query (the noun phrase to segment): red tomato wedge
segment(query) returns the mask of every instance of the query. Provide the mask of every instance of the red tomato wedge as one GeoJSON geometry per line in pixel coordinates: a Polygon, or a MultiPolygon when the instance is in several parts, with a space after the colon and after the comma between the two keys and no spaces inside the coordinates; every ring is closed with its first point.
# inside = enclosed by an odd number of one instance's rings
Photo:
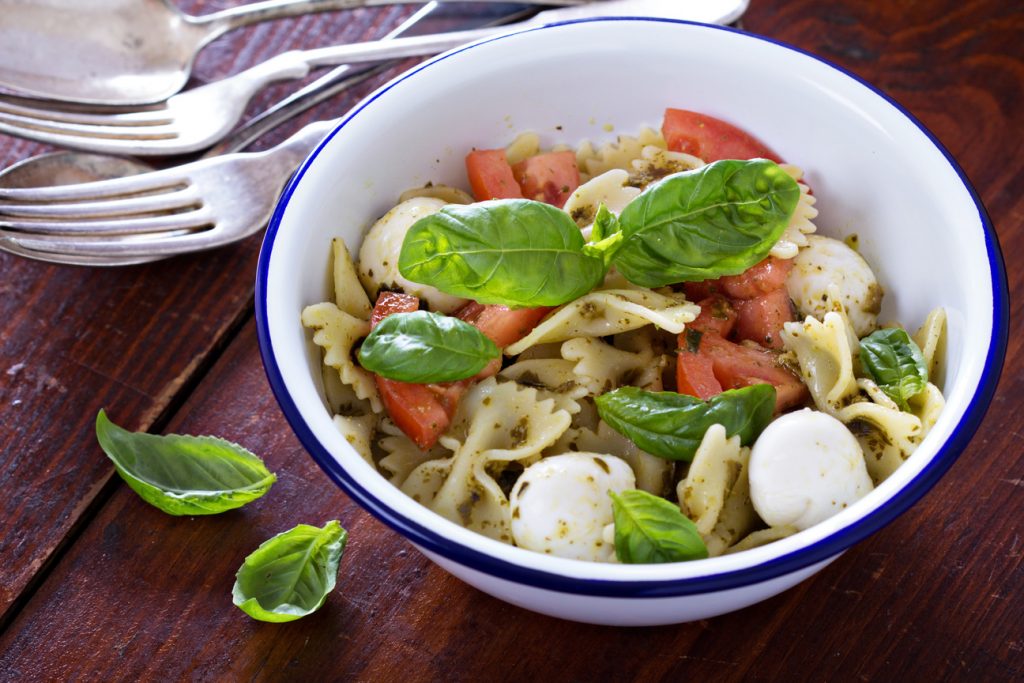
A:
{"type": "Polygon", "coordinates": [[[505,306],[495,305],[487,305],[471,302],[455,312],[455,316],[477,327],[499,347],[503,348],[520,340],[532,331],[544,316],[553,309],[549,307],[511,309],[505,306]]]}
{"type": "Polygon", "coordinates": [[[569,197],[579,186],[580,180],[575,153],[568,151],[561,151],[539,154],[528,158],[512,166],[514,176],[525,198],[543,202],[562,208],[569,197]]]}
{"type": "Polygon", "coordinates": [[[777,258],[773,256],[769,256],[740,274],[731,276],[725,276],[718,279],[717,286],[723,293],[733,299],[752,299],[785,287],[787,278],[793,267],[793,260],[777,258]]]}
{"type": "Polygon", "coordinates": [[[707,333],[702,336],[699,346],[699,354],[709,356],[712,362],[714,374],[724,389],[734,389],[761,383],[772,383],[776,389],[776,413],[804,404],[809,395],[807,388],[798,377],[778,363],[778,357],[775,352],[758,347],[738,344],[728,341],[713,333],[707,333]]]}
{"type": "Polygon", "coordinates": [[[508,198],[523,198],[523,194],[513,174],[512,168],[508,163],[505,149],[495,149],[493,150],[474,150],[466,156],[465,161],[468,177],[474,197],[479,201],[508,198]]]}
{"type": "Polygon", "coordinates": [[[388,316],[397,313],[403,313],[414,312],[419,309],[419,301],[418,297],[397,292],[383,291],[379,295],[372,311],[370,321],[372,330],[382,320],[388,316]]]}
{"type": "MultiPolygon", "coordinates": [[[[383,404],[392,420],[419,448],[426,450],[433,446],[441,434],[447,429],[454,411],[454,403],[442,400],[429,385],[402,382],[375,375],[375,379],[383,404]]],[[[379,296],[371,315],[371,329],[387,316],[397,313],[413,312],[419,309],[419,299],[414,296],[392,292],[382,292],[379,296]]]]}
{"type": "Polygon", "coordinates": [[[717,118],[691,111],[669,108],[665,112],[662,127],[662,133],[670,150],[694,155],[709,163],[723,159],[743,159],[766,158],[778,163],[782,160],[768,147],[744,131],[717,118]]]}
{"type": "Polygon", "coordinates": [[[706,400],[723,391],[722,385],[715,376],[713,370],[713,363],[711,357],[705,354],[691,352],[685,348],[681,348],[677,356],[677,392],[706,400]]]}
{"type": "Polygon", "coordinates": [[[735,305],[738,316],[736,327],[736,336],[742,340],[751,340],[763,346],[779,350],[783,347],[780,334],[783,324],[795,320],[795,315],[787,289],[781,288],[770,293],[751,299],[735,301],[735,305]]]}
{"type": "Polygon", "coordinates": [[[703,332],[714,332],[726,338],[732,331],[736,324],[738,316],[737,312],[729,300],[720,295],[712,295],[697,302],[701,309],[701,311],[697,318],[688,324],[687,328],[703,332]]]}

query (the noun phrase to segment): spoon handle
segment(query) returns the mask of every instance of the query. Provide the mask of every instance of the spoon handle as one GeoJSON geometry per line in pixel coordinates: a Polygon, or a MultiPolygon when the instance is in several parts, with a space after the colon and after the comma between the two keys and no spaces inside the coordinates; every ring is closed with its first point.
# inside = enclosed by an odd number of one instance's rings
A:
{"type": "MultiPolygon", "coordinates": [[[[418,4],[419,0],[264,0],[197,17],[189,17],[190,23],[207,28],[206,41],[212,40],[228,31],[255,23],[311,13],[351,9],[370,6],[401,4],[418,4]]],[[[589,0],[525,0],[531,4],[569,6],[582,4],[589,0]]],[[[511,0],[471,0],[475,2],[505,3],[511,0]]],[[[513,0],[520,3],[524,0],[513,0]]]]}

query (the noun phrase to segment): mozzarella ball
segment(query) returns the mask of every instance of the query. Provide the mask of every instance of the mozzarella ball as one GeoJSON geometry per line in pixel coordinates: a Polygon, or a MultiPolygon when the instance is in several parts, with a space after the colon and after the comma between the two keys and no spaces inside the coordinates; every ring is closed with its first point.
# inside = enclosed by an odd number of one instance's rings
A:
{"type": "Polygon", "coordinates": [[[406,293],[423,299],[432,311],[451,313],[465,304],[468,300],[446,294],[433,287],[409,281],[400,275],[398,263],[403,241],[410,227],[421,218],[435,213],[448,204],[442,200],[430,197],[414,197],[402,202],[392,209],[374,224],[365,236],[359,252],[358,274],[363,285],[371,296],[375,296],[382,286],[391,289],[399,288],[406,293]]]}
{"type": "Polygon", "coordinates": [[[818,235],[808,235],[808,247],[801,249],[793,261],[794,266],[787,279],[787,288],[790,296],[803,316],[812,315],[820,320],[829,310],[827,300],[828,286],[834,283],[838,287],[841,302],[845,307],[849,318],[858,337],[866,336],[876,328],[883,293],[871,268],[857,252],[842,241],[818,235]]]}
{"type": "Polygon", "coordinates": [[[519,547],[566,558],[594,561],[613,561],[615,547],[604,539],[604,528],[613,522],[613,506],[608,491],[618,492],[636,487],[634,473],[626,462],[617,457],[595,453],[579,452],[547,457],[527,467],[516,482],[510,496],[513,538],[519,547]]]}
{"type": "Polygon", "coordinates": [[[802,531],[828,518],[855,502],[872,490],[873,484],[868,474],[860,444],[848,429],[837,419],[825,413],[805,409],[779,417],[767,426],[755,442],[750,456],[749,469],[750,494],[755,511],[770,526],[791,525],[802,531]]]}

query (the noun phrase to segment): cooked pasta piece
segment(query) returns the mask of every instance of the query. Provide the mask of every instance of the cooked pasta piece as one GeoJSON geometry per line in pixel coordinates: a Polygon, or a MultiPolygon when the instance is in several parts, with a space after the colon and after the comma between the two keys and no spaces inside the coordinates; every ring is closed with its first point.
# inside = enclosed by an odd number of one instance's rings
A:
{"type": "Polygon", "coordinates": [[[371,445],[378,419],[377,415],[371,413],[366,415],[354,416],[335,415],[333,421],[346,440],[352,447],[371,467],[375,467],[372,455],[371,445]]]}
{"type": "Polygon", "coordinates": [[[411,472],[420,465],[428,461],[442,459],[450,456],[452,452],[440,445],[436,445],[426,451],[421,450],[402,432],[398,429],[390,419],[381,419],[378,433],[384,435],[378,442],[380,447],[386,454],[379,461],[380,468],[389,474],[389,481],[398,488],[402,487],[411,472]]]}
{"type": "Polygon", "coordinates": [[[683,512],[695,522],[698,532],[703,536],[710,534],[716,525],[729,492],[734,488],[740,472],[749,458],[749,449],[741,448],[739,435],[728,439],[725,428],[719,424],[714,424],[706,431],[690,465],[687,475],[677,486],[677,496],[683,512]]]}
{"type": "Polygon", "coordinates": [[[782,539],[797,533],[797,528],[790,526],[779,526],[759,530],[749,534],[740,541],[726,550],[723,554],[731,554],[762,546],[782,539]]]}
{"type": "Polygon", "coordinates": [[[303,325],[316,331],[313,337],[314,343],[321,347],[324,353],[323,362],[338,371],[341,382],[352,387],[356,396],[361,399],[368,400],[374,412],[381,412],[382,406],[375,382],[371,373],[356,365],[352,359],[352,350],[355,344],[369,333],[370,326],[368,321],[356,318],[342,311],[333,303],[325,302],[305,307],[300,318],[303,325]]]}
{"type": "Polygon", "coordinates": [[[801,193],[797,206],[782,235],[769,253],[777,258],[788,259],[796,257],[800,248],[808,246],[808,235],[816,232],[816,227],[812,221],[818,214],[815,204],[817,199],[810,194],[809,187],[801,181],[804,173],[800,168],[789,164],[783,164],[779,166],[797,182],[801,193]]]}
{"type": "Polygon", "coordinates": [[[538,134],[534,132],[526,132],[520,134],[505,148],[507,161],[510,165],[514,165],[540,153],[540,139],[538,134]]]}
{"type": "Polygon", "coordinates": [[[925,360],[925,366],[928,370],[929,377],[935,378],[940,370],[940,361],[944,351],[945,332],[947,321],[947,316],[944,308],[937,308],[930,312],[923,324],[913,336],[913,339],[920,349],[925,360]]]}
{"type": "Polygon", "coordinates": [[[656,361],[656,354],[649,348],[635,353],[617,348],[592,337],[583,337],[566,341],[562,347],[562,354],[564,358],[575,362],[574,373],[590,395],[596,396],[628,383],[647,389],[654,381],[660,381],[660,366],[656,361]]]}
{"type": "Polygon", "coordinates": [[[332,240],[333,274],[333,281],[336,305],[339,309],[352,316],[361,319],[368,320],[372,309],[369,299],[359,280],[356,269],[347,246],[343,240],[336,238],[332,240]]]}
{"type": "Polygon", "coordinates": [[[823,322],[809,316],[802,322],[785,323],[781,335],[785,348],[795,356],[799,365],[802,379],[807,386],[818,409],[834,416],[845,406],[858,399],[858,388],[853,369],[854,356],[850,346],[846,324],[842,316],[833,310],[823,315],[823,322]]]}
{"type": "Polygon", "coordinates": [[[536,344],[566,340],[578,337],[599,337],[617,334],[652,324],[674,334],[681,333],[686,324],[696,318],[700,311],[699,307],[688,302],[684,295],[670,292],[663,293],[634,287],[633,289],[608,289],[596,290],[579,298],[557,310],[546,318],[528,335],[518,342],[507,347],[505,351],[506,355],[517,355],[536,344]]]}
{"type": "Polygon", "coordinates": [[[695,156],[680,152],[671,151],[655,145],[648,145],[641,150],[640,157],[631,162],[632,170],[629,177],[629,183],[638,188],[644,188],[649,184],[669,175],[699,168],[706,164],[703,160],[695,156]]]}
{"type": "Polygon", "coordinates": [[[622,169],[612,169],[582,184],[571,194],[563,208],[570,215],[580,228],[586,230],[592,225],[600,205],[604,204],[608,210],[617,216],[630,201],[640,194],[640,189],[628,185],[629,173],[622,169]]]}
{"type": "Polygon", "coordinates": [[[621,169],[631,171],[633,161],[642,158],[642,152],[644,148],[651,145],[664,149],[666,145],[660,132],[650,128],[643,128],[637,137],[619,135],[615,143],[607,143],[597,148],[587,141],[577,147],[577,162],[581,176],[581,182],[600,175],[612,169],[621,169]]]}

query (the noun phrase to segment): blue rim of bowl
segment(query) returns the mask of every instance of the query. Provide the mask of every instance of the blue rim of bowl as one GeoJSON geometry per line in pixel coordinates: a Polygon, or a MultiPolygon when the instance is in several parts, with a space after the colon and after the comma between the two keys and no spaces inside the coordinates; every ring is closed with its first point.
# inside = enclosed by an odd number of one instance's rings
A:
{"type": "MultiPolygon", "coordinates": [[[[460,48],[410,69],[357,105],[305,160],[283,192],[267,229],[258,262],[255,301],[258,342],[266,373],[274,395],[297,437],[326,474],[360,505],[384,523],[419,546],[459,564],[508,581],[564,593],[608,597],[658,598],[682,596],[734,589],[768,581],[831,558],[893,521],[932,488],[965,448],[980,425],[995,392],[1006,351],[1009,317],[1007,277],[997,236],[979,196],[952,155],[922,123],[890,97],[856,75],[820,57],[792,45],[727,27],[677,20],[646,17],[605,17],[556,23],[520,31],[515,35],[580,23],[615,21],[645,21],[685,25],[740,34],[749,39],[764,41],[811,58],[855,80],[889,103],[920,129],[947,160],[974,201],[984,231],[993,295],[993,330],[979,385],[951,436],[919,474],[889,500],[864,517],[813,544],[752,567],[709,575],[670,580],[584,579],[528,568],[452,542],[442,535],[395,512],[360,485],[336,461],[309,428],[287,391],[273,350],[267,322],[267,278],[273,246],[284,213],[298,183],[325,145],[351,120],[383,94],[415,74],[476,45],[460,48]]],[[[482,41],[478,45],[508,38],[507,34],[482,41]]]]}

